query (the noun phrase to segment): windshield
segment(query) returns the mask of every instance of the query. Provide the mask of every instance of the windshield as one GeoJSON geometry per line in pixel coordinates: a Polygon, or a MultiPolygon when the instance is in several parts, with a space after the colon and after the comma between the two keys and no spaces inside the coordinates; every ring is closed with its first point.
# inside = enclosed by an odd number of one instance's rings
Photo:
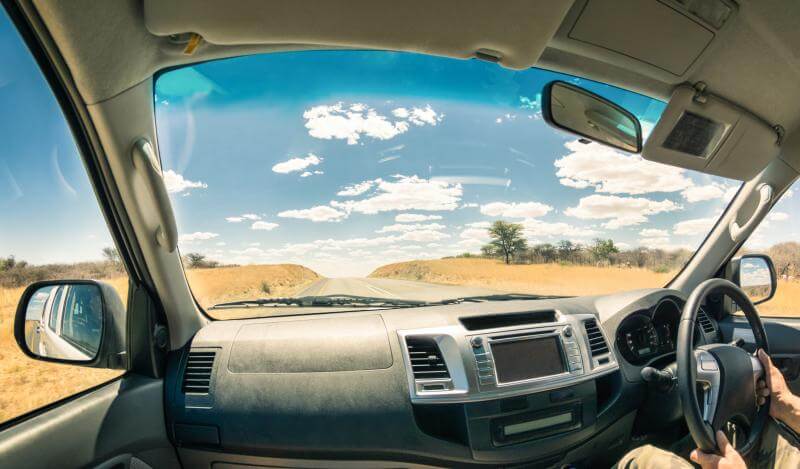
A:
{"type": "MultiPolygon", "coordinates": [[[[665,285],[688,260],[738,189],[738,183],[652,162],[550,128],[541,117],[540,94],[545,84],[557,79],[580,85],[622,106],[639,118],[646,138],[666,106],[663,102],[600,83],[540,69],[513,71],[488,62],[379,51],[305,51],[259,55],[204,63],[161,73],[155,83],[156,119],[164,176],[178,219],[181,252],[191,288],[202,307],[239,300],[337,294],[424,301],[510,292],[543,295],[586,295],[665,285]]],[[[271,314],[266,308],[248,309],[247,315],[271,314]]]]}

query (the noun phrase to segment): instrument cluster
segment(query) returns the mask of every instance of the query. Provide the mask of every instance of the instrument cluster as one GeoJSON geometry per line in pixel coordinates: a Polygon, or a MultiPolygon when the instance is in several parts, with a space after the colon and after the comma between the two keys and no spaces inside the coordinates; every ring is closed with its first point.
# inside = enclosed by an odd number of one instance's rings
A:
{"type": "Polygon", "coordinates": [[[681,308],[674,300],[667,298],[660,302],[651,310],[637,311],[624,320],[617,331],[616,344],[619,351],[628,362],[635,365],[643,365],[652,359],[666,354],[675,352],[678,326],[681,314],[681,308]]]}

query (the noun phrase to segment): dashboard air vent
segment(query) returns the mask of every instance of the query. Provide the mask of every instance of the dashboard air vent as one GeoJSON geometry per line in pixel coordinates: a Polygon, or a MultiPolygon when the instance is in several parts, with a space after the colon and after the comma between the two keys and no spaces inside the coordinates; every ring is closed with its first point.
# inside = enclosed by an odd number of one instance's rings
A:
{"type": "Polygon", "coordinates": [[[584,327],[588,337],[591,355],[593,357],[609,353],[609,349],[604,337],[595,319],[591,319],[584,322],[584,327]]]}
{"type": "Polygon", "coordinates": [[[706,313],[703,309],[699,309],[697,315],[697,322],[700,326],[702,330],[705,334],[709,334],[715,332],[715,328],[713,324],[706,313]]]}
{"type": "Polygon", "coordinates": [[[450,376],[440,350],[436,342],[432,337],[416,336],[407,336],[406,341],[413,374],[415,380],[426,379],[449,378],[450,376]]]}
{"type": "Polygon", "coordinates": [[[190,351],[188,357],[183,377],[182,390],[184,393],[207,394],[209,393],[213,367],[214,362],[216,355],[216,351],[190,351]]]}

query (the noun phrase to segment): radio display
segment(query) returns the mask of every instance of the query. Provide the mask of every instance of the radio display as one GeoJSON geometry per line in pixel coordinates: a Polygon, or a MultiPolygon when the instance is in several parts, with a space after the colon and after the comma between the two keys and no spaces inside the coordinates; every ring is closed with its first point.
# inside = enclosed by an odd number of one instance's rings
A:
{"type": "Polygon", "coordinates": [[[565,367],[558,338],[554,336],[550,337],[514,340],[505,342],[491,342],[491,348],[496,370],[498,383],[506,383],[526,380],[563,373],[565,371],[565,367]]]}

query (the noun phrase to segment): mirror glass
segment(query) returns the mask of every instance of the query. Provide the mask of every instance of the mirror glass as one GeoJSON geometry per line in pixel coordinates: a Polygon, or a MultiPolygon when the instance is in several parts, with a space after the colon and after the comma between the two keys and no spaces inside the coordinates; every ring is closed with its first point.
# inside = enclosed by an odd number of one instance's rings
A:
{"type": "Polygon", "coordinates": [[[767,299],[772,294],[772,281],[770,268],[766,260],[760,257],[744,257],[740,260],[739,273],[739,284],[742,289],[754,303],[767,299]]]}
{"type": "Polygon", "coordinates": [[[35,355],[53,359],[90,362],[97,356],[103,330],[103,302],[100,288],[93,284],[56,284],[39,288],[30,298],[26,307],[24,331],[26,345],[29,351],[35,355]]]}
{"type": "Polygon", "coordinates": [[[630,113],[591,92],[570,84],[562,82],[554,82],[549,87],[549,99],[545,104],[548,108],[545,117],[548,123],[562,129],[601,143],[626,151],[636,153],[641,151],[641,128],[637,118],[630,113]]]}

